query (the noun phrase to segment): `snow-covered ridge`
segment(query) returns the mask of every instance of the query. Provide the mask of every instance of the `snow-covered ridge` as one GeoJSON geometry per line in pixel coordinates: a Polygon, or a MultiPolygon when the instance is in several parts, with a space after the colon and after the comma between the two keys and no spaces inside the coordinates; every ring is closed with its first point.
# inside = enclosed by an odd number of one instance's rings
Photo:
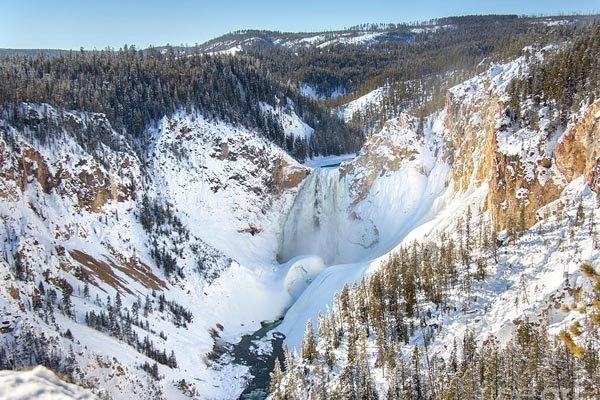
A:
{"type": "MultiPolygon", "coordinates": [[[[335,45],[370,45],[387,41],[409,40],[412,35],[426,32],[421,30],[407,31],[402,36],[396,32],[361,30],[353,30],[349,31],[320,32],[312,33],[284,33],[264,31],[244,31],[232,33],[220,38],[211,40],[201,46],[202,51],[211,54],[233,54],[251,48],[261,48],[275,46],[279,46],[291,49],[295,49],[303,47],[326,48],[335,45]]],[[[428,32],[434,32],[433,28],[428,32]]]]}
{"type": "Polygon", "coordinates": [[[550,53],[557,51],[559,47],[555,45],[550,45],[540,48],[528,47],[522,50],[528,54],[516,59],[502,64],[492,64],[487,71],[453,87],[448,90],[452,97],[466,103],[473,103],[479,100],[484,100],[492,94],[498,95],[501,99],[506,99],[506,90],[508,86],[513,79],[521,79],[526,77],[529,71],[529,66],[532,60],[542,61],[550,53]]]}

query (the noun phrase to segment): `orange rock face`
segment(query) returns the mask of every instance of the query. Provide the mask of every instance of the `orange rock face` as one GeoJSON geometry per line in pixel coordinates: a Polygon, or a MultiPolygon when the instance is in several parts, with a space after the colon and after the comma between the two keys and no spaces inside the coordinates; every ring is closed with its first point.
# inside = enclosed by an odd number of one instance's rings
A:
{"type": "Polygon", "coordinates": [[[585,112],[581,120],[570,127],[561,140],[556,149],[556,165],[569,181],[584,174],[586,181],[594,191],[600,192],[600,101],[592,104],[585,112]]]}
{"type": "Polygon", "coordinates": [[[276,165],[277,165],[273,174],[273,179],[276,188],[284,189],[288,189],[296,187],[305,179],[308,174],[308,169],[296,167],[291,165],[284,159],[280,159],[276,165]]]}
{"type": "Polygon", "coordinates": [[[508,109],[506,104],[492,95],[470,104],[465,105],[449,96],[446,106],[447,113],[445,123],[447,130],[446,136],[449,146],[448,156],[452,165],[452,180],[455,190],[460,192],[487,182],[489,189],[485,206],[491,213],[497,229],[504,229],[512,225],[520,225],[524,229],[536,223],[536,210],[557,198],[569,181],[583,175],[594,191],[600,190],[600,101],[588,108],[580,119],[572,123],[554,150],[548,150],[556,127],[550,127],[545,131],[533,131],[531,135],[539,135],[539,140],[526,149],[515,153],[506,152],[498,142],[498,136],[503,133],[512,134],[510,126],[499,124],[508,109]]]}

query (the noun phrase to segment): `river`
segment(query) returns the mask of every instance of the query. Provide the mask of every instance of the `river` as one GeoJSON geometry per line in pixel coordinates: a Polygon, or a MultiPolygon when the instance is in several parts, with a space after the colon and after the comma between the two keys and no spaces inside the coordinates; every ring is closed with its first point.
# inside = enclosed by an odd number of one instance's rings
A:
{"type": "Polygon", "coordinates": [[[270,373],[272,370],[277,357],[284,368],[284,360],[283,341],[286,336],[273,330],[281,323],[281,319],[273,322],[263,322],[261,328],[252,334],[242,336],[241,340],[231,348],[229,352],[233,359],[235,364],[248,366],[250,374],[254,377],[249,382],[246,388],[239,397],[239,400],[264,400],[268,394],[270,379],[270,373]],[[261,351],[257,345],[259,341],[264,341],[267,335],[270,335],[271,351],[261,351]]]}

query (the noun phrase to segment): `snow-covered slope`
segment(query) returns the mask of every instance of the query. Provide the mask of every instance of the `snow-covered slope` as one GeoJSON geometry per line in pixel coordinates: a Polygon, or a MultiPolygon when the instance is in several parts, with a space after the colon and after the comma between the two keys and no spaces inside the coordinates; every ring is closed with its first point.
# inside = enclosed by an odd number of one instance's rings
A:
{"type": "Polygon", "coordinates": [[[466,330],[473,331],[479,341],[483,341],[486,337],[495,336],[502,344],[506,344],[515,331],[517,321],[522,320],[536,321],[544,318],[548,319],[548,334],[556,336],[563,330],[567,330],[577,321],[583,322],[585,315],[576,309],[557,308],[556,304],[565,304],[569,301],[584,303],[587,296],[593,296],[592,282],[584,276],[580,267],[584,264],[599,266],[600,254],[595,238],[590,233],[593,224],[597,223],[593,211],[597,206],[597,197],[581,176],[570,183],[556,200],[539,209],[539,222],[511,245],[500,256],[499,263],[484,282],[473,289],[477,300],[473,302],[465,299],[458,308],[460,312],[448,314],[441,322],[444,327],[434,345],[434,351],[444,355],[454,340],[460,340],[466,330]],[[577,228],[573,228],[572,221],[576,221],[579,206],[586,217],[577,228]],[[568,288],[582,288],[579,300],[574,300],[568,288]]]}
{"type": "MultiPolygon", "coordinates": [[[[282,217],[280,210],[289,209],[295,188],[306,175],[306,170],[288,155],[257,133],[223,123],[207,121],[200,116],[176,115],[170,118],[164,118],[154,133],[154,142],[150,155],[153,185],[159,196],[166,197],[180,212],[184,223],[192,232],[238,261],[251,264],[259,264],[274,259],[277,251],[277,236],[282,217]]],[[[311,129],[293,113],[293,120],[301,129],[289,133],[295,135],[310,134],[311,129]]]]}
{"type": "Polygon", "coordinates": [[[354,115],[358,112],[363,111],[367,108],[371,106],[377,106],[378,103],[380,103],[383,97],[387,92],[389,88],[384,86],[376,89],[358,98],[347,103],[340,108],[339,113],[342,118],[346,121],[351,120],[354,115]]]}
{"type": "Polygon", "coordinates": [[[142,162],[101,114],[61,112],[49,106],[23,105],[20,111],[26,120],[25,129],[2,123],[0,215],[2,219],[3,258],[0,262],[1,273],[9,282],[0,293],[0,308],[3,312],[1,363],[14,369],[32,362],[47,364],[87,386],[97,387],[116,399],[138,394],[140,398],[175,398],[194,392],[206,398],[233,398],[243,390],[247,368],[212,359],[216,340],[235,342],[241,335],[258,329],[262,320],[279,316],[291,300],[276,262],[280,225],[307,170],[255,131],[181,112],[166,118],[148,132],[148,153],[142,162]],[[47,141],[31,128],[51,121],[71,121],[69,125],[57,124],[59,141],[47,141]],[[77,135],[84,131],[101,133],[98,144],[82,146],[77,135]],[[142,367],[149,369],[156,362],[159,379],[151,378],[142,367]]]}
{"type": "Polygon", "coordinates": [[[269,105],[262,103],[261,107],[263,111],[273,115],[280,123],[284,130],[286,137],[291,137],[309,140],[314,131],[314,129],[308,125],[298,117],[294,110],[293,104],[288,104],[284,107],[278,107],[276,109],[269,105]]]}
{"type": "Polygon", "coordinates": [[[39,366],[29,371],[0,371],[0,398],[7,400],[91,400],[98,399],[91,392],[60,380],[56,375],[44,367],[39,366]]]}
{"type": "MultiPolygon", "coordinates": [[[[426,118],[422,132],[418,132],[417,120],[405,115],[387,122],[383,129],[369,138],[359,156],[335,170],[315,171],[302,188],[284,229],[282,255],[284,259],[302,254],[319,254],[330,267],[314,278],[310,286],[291,308],[278,329],[287,336],[286,343],[298,347],[306,320],[313,321],[332,304],[333,296],[347,283],[353,283],[378,266],[394,248],[413,241],[436,237],[443,233],[450,234],[456,230],[457,216],[464,216],[469,208],[474,215],[493,219],[498,229],[517,223],[519,204],[523,204],[533,217],[523,222],[527,227],[535,223],[536,210],[561,197],[563,189],[576,174],[567,179],[562,171],[571,171],[575,161],[571,159],[568,167],[558,168],[554,160],[556,147],[560,152],[563,147],[555,144],[564,136],[561,128],[547,122],[555,116],[540,115],[540,130],[525,130],[508,124],[506,118],[506,92],[509,81],[526,75],[528,58],[522,57],[510,63],[492,66],[487,72],[451,89],[444,111],[426,118]]],[[[588,110],[574,119],[567,131],[583,125],[594,131],[590,124],[594,111],[588,110]]],[[[549,47],[534,53],[532,58],[542,59],[553,48],[549,47]]],[[[595,159],[590,155],[580,160],[592,168],[595,159]]],[[[586,181],[591,184],[595,176],[589,168],[586,181]]],[[[509,324],[508,316],[498,325],[509,324]]]]}

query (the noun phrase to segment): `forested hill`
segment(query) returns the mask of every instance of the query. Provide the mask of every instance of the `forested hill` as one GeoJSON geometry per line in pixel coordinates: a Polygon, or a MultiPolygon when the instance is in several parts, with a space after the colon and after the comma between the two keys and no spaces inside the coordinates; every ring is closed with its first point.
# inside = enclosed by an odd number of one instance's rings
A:
{"type": "MultiPolygon", "coordinates": [[[[19,126],[18,105],[23,102],[47,103],[60,108],[104,113],[116,129],[124,131],[136,148],[140,149],[144,130],[161,118],[182,109],[199,111],[206,117],[259,130],[264,136],[285,149],[300,160],[308,156],[346,153],[358,150],[362,139],[358,132],[346,126],[338,117],[331,114],[315,101],[302,96],[291,86],[274,79],[259,62],[248,57],[210,56],[198,53],[180,57],[175,52],[154,50],[142,51],[127,47],[118,51],[71,52],[51,57],[14,56],[0,60],[0,102],[4,107],[5,118],[19,126]],[[287,135],[277,114],[264,112],[265,104],[273,109],[296,114],[315,131],[309,138],[287,135]]],[[[37,133],[42,136],[50,134],[46,131],[37,133]]]]}
{"type": "Polygon", "coordinates": [[[595,16],[521,17],[514,15],[475,15],[471,16],[450,17],[407,24],[365,24],[338,31],[305,33],[292,33],[250,30],[234,32],[212,40],[199,47],[204,52],[236,53],[244,52],[262,60],[273,72],[299,83],[312,86],[319,97],[328,97],[335,93],[357,96],[391,81],[404,81],[476,66],[486,57],[510,59],[528,43],[535,41],[551,41],[558,37],[566,35],[595,19],[595,16]]]}
{"type": "Polygon", "coordinates": [[[452,17],[409,24],[365,24],[338,31],[309,33],[288,33],[252,30],[235,32],[200,45],[202,51],[211,53],[244,54],[258,60],[278,79],[294,83],[305,94],[321,100],[329,107],[338,107],[383,87],[382,98],[375,107],[369,107],[348,119],[350,123],[367,134],[377,130],[388,119],[408,110],[423,116],[443,107],[447,89],[487,69],[490,64],[509,61],[519,56],[523,48],[535,44],[542,47],[547,44],[569,42],[597,20],[597,16],[572,16],[538,17],[507,15],[483,15],[452,17]]]}

